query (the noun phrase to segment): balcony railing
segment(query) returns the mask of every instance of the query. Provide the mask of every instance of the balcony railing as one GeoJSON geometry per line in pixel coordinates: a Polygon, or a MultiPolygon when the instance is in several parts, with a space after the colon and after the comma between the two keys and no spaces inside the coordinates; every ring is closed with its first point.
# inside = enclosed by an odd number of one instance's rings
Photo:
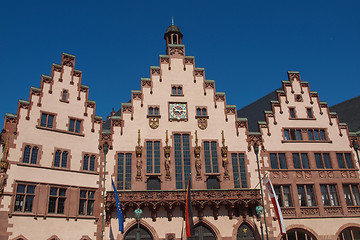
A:
{"type": "MultiPolygon", "coordinates": [[[[202,212],[205,207],[210,206],[213,210],[215,220],[218,215],[218,211],[221,206],[225,206],[228,210],[230,219],[234,214],[234,209],[239,207],[243,208],[254,207],[261,204],[261,199],[260,190],[256,189],[228,189],[226,190],[191,190],[191,196],[192,204],[198,211],[200,219],[202,216],[202,212]]],[[[165,190],[156,191],[152,190],[150,191],[118,191],[119,199],[123,212],[126,216],[126,211],[132,208],[149,208],[151,211],[153,220],[156,220],[158,209],[162,207],[166,210],[168,219],[171,221],[173,209],[176,207],[185,208],[186,194],[185,190],[175,190],[171,191],[165,190]]],[[[109,220],[111,213],[115,208],[115,199],[114,192],[108,192],[106,198],[106,204],[107,220],[109,220]]]]}

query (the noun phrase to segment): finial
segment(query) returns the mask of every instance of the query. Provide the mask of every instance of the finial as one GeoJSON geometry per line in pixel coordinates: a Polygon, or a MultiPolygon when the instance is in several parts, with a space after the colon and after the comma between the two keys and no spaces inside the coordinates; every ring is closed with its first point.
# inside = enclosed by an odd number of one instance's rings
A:
{"type": "Polygon", "coordinates": [[[223,148],[225,145],[225,139],[224,134],[224,130],[222,130],[222,142],[223,148]]]}
{"type": "Polygon", "coordinates": [[[138,146],[140,146],[141,139],[140,136],[140,128],[138,131],[138,146]]]}
{"type": "Polygon", "coordinates": [[[168,135],[168,130],[166,130],[166,140],[165,141],[167,147],[168,145],[169,140],[168,135]]]}
{"type": "Polygon", "coordinates": [[[196,147],[198,147],[198,141],[197,130],[195,130],[195,139],[196,147]]]}
{"type": "Polygon", "coordinates": [[[172,25],[174,25],[174,19],[172,15],[172,25]]]}

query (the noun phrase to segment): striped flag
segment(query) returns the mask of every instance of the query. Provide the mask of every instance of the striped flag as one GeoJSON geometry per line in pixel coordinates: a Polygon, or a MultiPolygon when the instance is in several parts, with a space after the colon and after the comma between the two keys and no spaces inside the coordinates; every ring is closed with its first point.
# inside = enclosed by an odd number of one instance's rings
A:
{"type": "Polygon", "coordinates": [[[263,182],[271,198],[272,204],[273,204],[275,213],[279,223],[280,229],[280,231],[282,235],[286,234],[286,230],[283,218],[281,211],[281,209],[278,202],[273,186],[268,176],[264,179],[264,181],[263,182]]]}
{"type": "Polygon", "coordinates": [[[121,233],[124,233],[124,228],[123,217],[121,209],[121,204],[120,206],[117,190],[115,186],[114,182],[111,178],[113,188],[114,190],[115,198],[116,202],[117,214],[118,218],[119,230],[121,233]]]}
{"type": "Polygon", "coordinates": [[[191,237],[195,235],[194,229],[193,216],[192,212],[191,195],[191,183],[190,179],[189,179],[187,187],[186,196],[185,216],[185,224],[186,236],[187,238],[191,237]]]}

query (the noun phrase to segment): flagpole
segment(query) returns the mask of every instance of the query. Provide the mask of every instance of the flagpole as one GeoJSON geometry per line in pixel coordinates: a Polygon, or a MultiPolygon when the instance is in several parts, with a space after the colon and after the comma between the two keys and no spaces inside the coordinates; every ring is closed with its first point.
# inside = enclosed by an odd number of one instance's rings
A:
{"type": "Polygon", "coordinates": [[[105,142],[103,146],[104,160],[103,177],[103,194],[103,199],[102,216],[101,234],[101,240],[103,240],[104,236],[104,227],[105,209],[105,185],[106,163],[106,154],[107,156],[109,146],[107,142],[105,142]]]}
{"type": "MultiPolygon", "coordinates": [[[[258,176],[260,183],[261,196],[262,200],[262,205],[264,209],[264,219],[266,235],[266,239],[268,240],[268,231],[266,219],[266,211],[264,203],[264,199],[262,183],[260,171],[259,159],[258,156],[259,150],[259,146],[255,143],[253,147],[254,147],[254,149],[256,156],[258,172],[258,176]]],[[[260,217],[261,219],[261,216],[260,217]]]]}

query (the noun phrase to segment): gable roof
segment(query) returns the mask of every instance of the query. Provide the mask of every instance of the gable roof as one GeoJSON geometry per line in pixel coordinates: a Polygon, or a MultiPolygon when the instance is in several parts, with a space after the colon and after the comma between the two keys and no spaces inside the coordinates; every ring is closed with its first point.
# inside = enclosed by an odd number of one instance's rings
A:
{"type": "Polygon", "coordinates": [[[337,104],[329,108],[331,112],[336,112],[338,116],[340,122],[345,123],[347,124],[350,132],[356,132],[360,131],[360,96],[353,98],[343,102],[337,104]]]}

